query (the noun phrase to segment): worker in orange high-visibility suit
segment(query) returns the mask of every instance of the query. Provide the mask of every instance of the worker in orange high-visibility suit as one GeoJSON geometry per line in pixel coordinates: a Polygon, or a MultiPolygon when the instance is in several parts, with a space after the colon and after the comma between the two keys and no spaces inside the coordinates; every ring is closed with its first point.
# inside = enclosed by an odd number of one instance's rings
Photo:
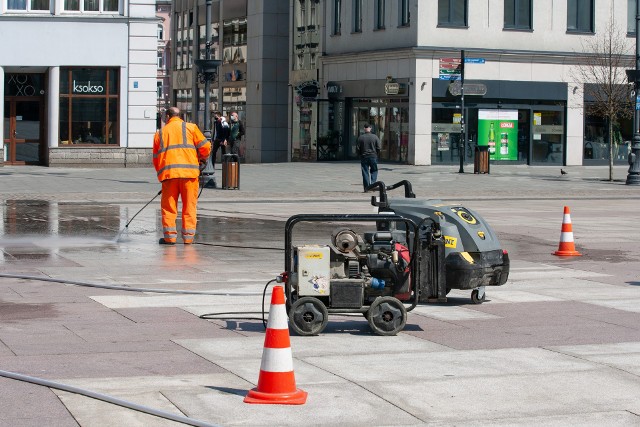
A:
{"type": "Polygon", "coordinates": [[[162,184],[162,191],[161,204],[163,233],[164,237],[160,239],[159,244],[175,245],[177,238],[176,222],[178,197],[182,202],[182,236],[184,244],[191,244],[194,240],[196,229],[197,202],[200,170],[205,165],[211,150],[211,144],[195,124],[184,122],[179,116],[181,111],[176,107],[170,107],[166,112],[166,126],[155,133],[153,148],[153,162],[159,180],[162,184]]]}

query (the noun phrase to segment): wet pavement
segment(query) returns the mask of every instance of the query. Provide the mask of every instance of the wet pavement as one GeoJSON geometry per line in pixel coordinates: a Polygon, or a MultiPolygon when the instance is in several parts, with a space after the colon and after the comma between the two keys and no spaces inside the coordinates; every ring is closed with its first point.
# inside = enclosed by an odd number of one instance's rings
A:
{"type": "MultiPolygon", "coordinates": [[[[373,213],[369,194],[361,193],[357,163],[242,165],[241,190],[204,189],[199,202],[197,245],[157,246],[161,231],[158,199],[143,208],[160,189],[151,169],[70,169],[27,167],[0,167],[0,274],[16,277],[0,277],[0,369],[68,384],[219,425],[640,425],[640,276],[640,187],[624,186],[625,168],[617,168],[615,182],[606,182],[607,168],[568,167],[566,177],[551,167],[495,166],[491,175],[457,174],[457,167],[382,166],[380,176],[387,184],[409,178],[418,197],[455,200],[480,213],[494,229],[513,260],[509,283],[487,290],[487,303],[472,305],[468,291],[452,291],[448,303],[421,305],[409,314],[406,328],[396,337],[375,336],[363,317],[331,316],[328,327],[319,337],[291,337],[297,385],[310,393],[305,406],[246,405],[241,399],[257,382],[264,338],[261,310],[263,288],[284,269],[284,226],[287,218],[298,213],[373,213]],[[576,245],[584,256],[565,259],[556,257],[564,205],[570,206],[576,245]],[[170,293],[126,291],[122,287],[175,290],[170,293]],[[111,290],[81,284],[113,285],[111,290]],[[68,283],[34,280],[34,276],[68,283]]],[[[141,425],[177,425],[170,421],[75,394],[0,377],[0,425],[141,425]]],[[[334,225],[301,225],[294,235],[298,243],[327,243],[334,225]]]]}

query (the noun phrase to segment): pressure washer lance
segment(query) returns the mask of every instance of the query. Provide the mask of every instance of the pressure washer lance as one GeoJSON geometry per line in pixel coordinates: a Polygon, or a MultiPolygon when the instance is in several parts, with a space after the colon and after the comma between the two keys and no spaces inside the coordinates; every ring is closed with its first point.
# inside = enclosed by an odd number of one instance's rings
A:
{"type": "Polygon", "coordinates": [[[162,193],[161,189],[156,195],[139,210],[127,223],[123,229],[119,232],[114,241],[117,243],[123,233],[127,230],[129,225],[137,215],[141,212],[162,193]]]}

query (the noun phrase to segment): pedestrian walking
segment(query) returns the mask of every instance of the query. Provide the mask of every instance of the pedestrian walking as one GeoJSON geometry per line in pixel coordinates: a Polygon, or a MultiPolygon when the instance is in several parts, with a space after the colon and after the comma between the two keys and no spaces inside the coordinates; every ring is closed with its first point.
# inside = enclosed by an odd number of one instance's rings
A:
{"type": "Polygon", "coordinates": [[[218,150],[220,149],[222,155],[226,154],[226,148],[229,136],[229,125],[225,117],[218,111],[214,111],[214,141],[212,150],[211,154],[213,167],[215,167],[215,162],[218,150]]]}
{"type": "Polygon", "coordinates": [[[239,119],[237,111],[232,111],[230,115],[230,126],[228,142],[229,150],[231,154],[239,154],[239,147],[240,141],[244,134],[244,125],[239,119]]]}
{"type": "Polygon", "coordinates": [[[156,132],[153,145],[153,163],[159,180],[162,184],[161,208],[162,216],[163,238],[159,239],[159,244],[174,245],[177,239],[177,233],[176,222],[178,197],[182,202],[182,238],[184,244],[191,244],[194,240],[196,229],[197,202],[200,172],[205,166],[211,150],[211,144],[200,130],[196,124],[184,122],[179,116],[181,111],[176,107],[170,107],[166,112],[166,124],[163,129],[156,132]]]}
{"type": "Polygon", "coordinates": [[[378,158],[381,148],[381,143],[379,138],[375,134],[371,133],[371,125],[367,122],[364,126],[364,133],[359,136],[357,140],[357,152],[360,157],[361,163],[361,169],[363,182],[364,192],[366,192],[368,187],[377,181],[378,169],[378,158]]]}

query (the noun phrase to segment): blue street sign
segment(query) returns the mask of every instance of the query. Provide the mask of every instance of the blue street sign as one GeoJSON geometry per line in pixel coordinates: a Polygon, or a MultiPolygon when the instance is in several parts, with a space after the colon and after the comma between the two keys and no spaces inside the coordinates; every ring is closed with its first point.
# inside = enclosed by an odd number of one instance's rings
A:
{"type": "Polygon", "coordinates": [[[466,56],[464,61],[465,63],[484,64],[485,62],[485,58],[475,58],[469,57],[468,59],[466,56]]]}
{"type": "Polygon", "coordinates": [[[635,108],[636,110],[640,110],[640,96],[636,96],[636,101],[635,108]]]}

